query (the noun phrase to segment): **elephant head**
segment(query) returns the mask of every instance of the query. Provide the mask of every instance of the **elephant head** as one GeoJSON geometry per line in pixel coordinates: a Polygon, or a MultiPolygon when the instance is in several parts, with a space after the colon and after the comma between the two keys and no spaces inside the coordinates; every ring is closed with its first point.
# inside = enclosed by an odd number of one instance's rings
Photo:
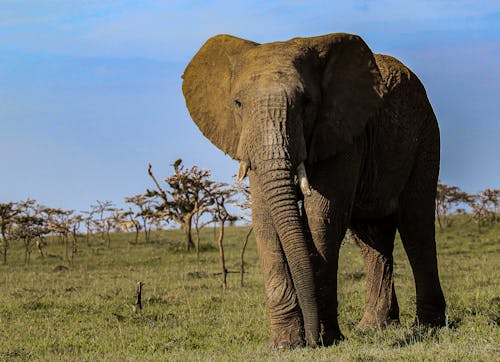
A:
{"type": "Polygon", "coordinates": [[[205,136],[220,149],[240,162],[239,177],[244,177],[248,169],[252,170],[260,182],[268,200],[273,222],[280,239],[292,277],[303,318],[307,344],[315,345],[319,336],[319,326],[314,287],[314,275],[306,243],[304,227],[299,214],[294,176],[298,176],[302,192],[309,193],[309,186],[303,162],[310,164],[334,156],[361,134],[368,120],[380,105],[385,89],[372,53],[368,47],[358,36],[346,34],[332,34],[311,38],[295,38],[285,42],[261,44],[226,35],[218,35],[208,40],[189,63],[183,76],[183,91],[191,117],[205,136]]]}

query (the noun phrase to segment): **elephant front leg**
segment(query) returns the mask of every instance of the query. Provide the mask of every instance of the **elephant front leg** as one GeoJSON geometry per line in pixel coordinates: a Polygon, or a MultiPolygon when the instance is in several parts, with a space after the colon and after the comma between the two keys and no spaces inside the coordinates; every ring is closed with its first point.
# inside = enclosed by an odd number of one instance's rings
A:
{"type": "Polygon", "coordinates": [[[358,330],[364,330],[376,328],[382,328],[390,324],[399,324],[399,308],[395,292],[393,278],[393,249],[396,226],[394,221],[389,219],[383,221],[367,223],[353,222],[351,226],[354,238],[359,247],[364,258],[366,279],[366,296],[364,313],[362,318],[357,327],[358,330]]]}
{"type": "Polygon", "coordinates": [[[279,239],[266,204],[262,199],[261,189],[255,186],[257,181],[250,177],[252,197],[252,218],[262,272],[264,279],[266,302],[269,311],[270,323],[270,332],[269,345],[274,348],[284,349],[305,346],[301,313],[293,283],[279,239]]]}
{"type": "Polygon", "coordinates": [[[318,300],[318,304],[321,327],[321,339],[324,346],[332,345],[336,341],[345,339],[339,328],[338,319],[337,282],[338,258],[340,245],[346,230],[347,221],[343,218],[334,218],[330,208],[330,202],[317,191],[313,190],[311,196],[305,198],[305,209],[307,217],[307,222],[315,248],[314,265],[316,269],[316,280],[318,300]]]}

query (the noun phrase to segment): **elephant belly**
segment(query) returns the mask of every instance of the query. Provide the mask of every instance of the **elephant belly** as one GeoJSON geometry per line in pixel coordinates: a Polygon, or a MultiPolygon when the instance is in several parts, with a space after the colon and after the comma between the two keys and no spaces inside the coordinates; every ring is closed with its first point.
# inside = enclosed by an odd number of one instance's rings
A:
{"type": "Polygon", "coordinates": [[[412,169],[416,151],[417,143],[409,140],[415,138],[406,134],[401,129],[393,128],[389,130],[380,129],[377,139],[381,141],[371,145],[363,168],[354,200],[352,217],[360,219],[374,219],[383,218],[392,214],[397,210],[399,202],[399,197],[405,186],[410,175],[412,169]],[[407,142],[383,142],[382,139],[391,139],[408,140],[407,142]],[[382,135],[379,134],[384,131],[382,135]]]}

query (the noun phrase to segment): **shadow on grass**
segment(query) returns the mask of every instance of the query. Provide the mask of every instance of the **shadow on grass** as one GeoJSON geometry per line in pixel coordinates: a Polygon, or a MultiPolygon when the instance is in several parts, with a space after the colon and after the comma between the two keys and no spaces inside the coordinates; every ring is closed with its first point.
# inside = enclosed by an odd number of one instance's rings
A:
{"type": "Polygon", "coordinates": [[[206,278],[208,276],[206,272],[192,271],[194,272],[189,272],[187,273],[187,277],[190,279],[199,279],[206,278]]]}
{"type": "Polygon", "coordinates": [[[433,342],[438,342],[440,334],[443,330],[450,329],[455,329],[458,327],[459,321],[453,321],[448,321],[447,327],[443,327],[415,326],[411,327],[411,329],[402,336],[398,338],[390,345],[394,348],[402,348],[410,346],[414,344],[419,343],[426,341],[433,342]]]}
{"type": "Polygon", "coordinates": [[[344,279],[349,280],[356,281],[363,280],[365,277],[365,272],[360,271],[356,271],[358,272],[347,273],[343,275],[344,279]]]}
{"type": "Polygon", "coordinates": [[[0,359],[3,361],[24,361],[32,359],[34,356],[32,352],[28,351],[23,348],[14,348],[1,353],[0,354],[0,359]]]}

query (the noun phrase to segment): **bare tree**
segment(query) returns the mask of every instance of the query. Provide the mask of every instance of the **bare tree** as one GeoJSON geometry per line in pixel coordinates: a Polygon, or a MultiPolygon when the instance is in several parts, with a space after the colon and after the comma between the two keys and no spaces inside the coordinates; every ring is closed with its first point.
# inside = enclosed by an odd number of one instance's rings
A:
{"type": "Polygon", "coordinates": [[[240,286],[243,287],[244,285],[244,276],[245,272],[244,257],[245,252],[248,241],[250,236],[253,231],[253,226],[251,226],[248,231],[247,233],[240,252],[240,286]]]}
{"type": "Polygon", "coordinates": [[[113,202],[109,201],[104,201],[96,200],[97,204],[91,206],[93,214],[98,216],[98,218],[93,220],[93,222],[96,227],[97,231],[101,233],[101,237],[102,241],[107,240],[107,247],[110,248],[110,237],[109,232],[112,226],[112,221],[109,221],[109,213],[117,210],[112,206],[114,206],[113,202]]]}
{"type": "Polygon", "coordinates": [[[93,221],[94,211],[92,210],[90,211],[81,211],[82,214],[82,222],[85,224],[86,233],[85,236],[86,245],[90,248],[90,237],[92,233],[93,225],[93,221]],[[83,215],[87,215],[85,216],[83,216],[83,215]]]}
{"type": "Polygon", "coordinates": [[[214,217],[218,220],[219,224],[219,231],[218,244],[220,257],[222,276],[222,286],[224,290],[227,289],[227,274],[228,272],[225,263],[224,245],[223,243],[225,222],[232,217],[227,210],[226,205],[230,203],[234,202],[233,197],[235,193],[233,189],[229,188],[222,188],[225,184],[220,183],[220,187],[216,189],[219,191],[216,195],[213,195],[215,203],[214,208],[214,217]]]}
{"type": "Polygon", "coordinates": [[[211,213],[211,209],[208,207],[204,207],[200,209],[199,209],[197,213],[195,213],[193,220],[194,222],[196,238],[196,252],[197,258],[199,261],[200,251],[200,230],[209,224],[217,220],[213,218],[209,218],[209,219],[202,222],[201,220],[202,220],[203,215],[207,213],[211,213]]]}

